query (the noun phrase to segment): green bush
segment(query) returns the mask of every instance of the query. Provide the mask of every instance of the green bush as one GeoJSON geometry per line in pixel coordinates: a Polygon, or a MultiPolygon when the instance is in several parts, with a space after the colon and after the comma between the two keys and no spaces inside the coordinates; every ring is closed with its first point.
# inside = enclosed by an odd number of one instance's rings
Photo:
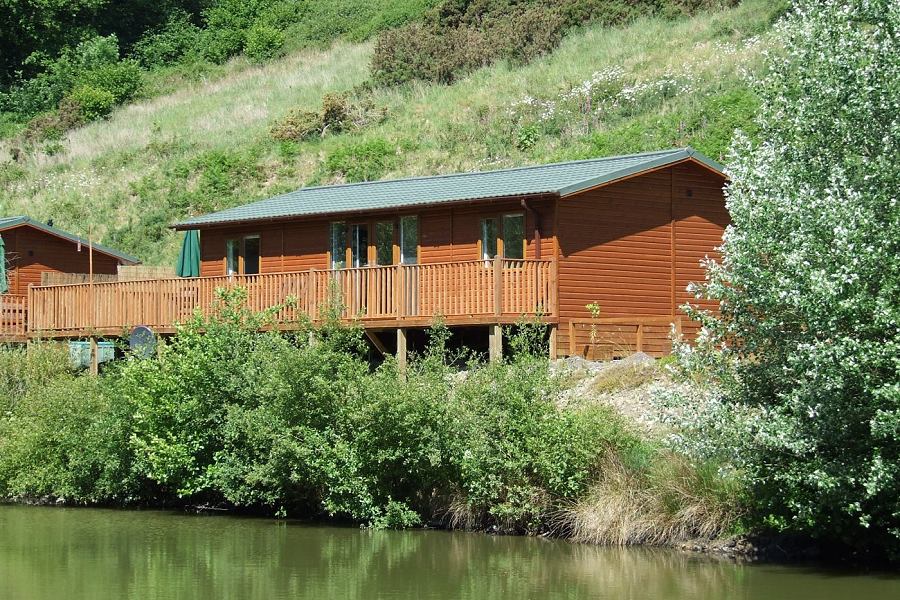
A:
{"type": "Polygon", "coordinates": [[[81,85],[72,90],[67,96],[67,100],[73,104],[79,107],[79,113],[83,121],[89,122],[107,117],[111,112],[116,103],[114,94],[106,90],[93,87],[89,85],[81,85]]]}
{"type": "Polygon", "coordinates": [[[132,54],[145,68],[156,68],[171,65],[180,61],[190,54],[199,52],[201,35],[201,29],[192,23],[189,16],[186,12],[177,12],[169,18],[163,27],[146,33],[137,41],[132,50],[132,54]]]}
{"type": "Polygon", "coordinates": [[[109,92],[112,96],[115,104],[121,104],[131,99],[139,91],[143,81],[143,71],[135,60],[123,60],[102,65],[86,71],[77,78],[76,84],[80,86],[88,86],[92,88],[109,92]]]}
{"type": "Polygon", "coordinates": [[[314,111],[299,109],[293,109],[286,116],[274,124],[270,132],[271,136],[276,140],[283,141],[298,141],[310,138],[321,134],[323,126],[321,115],[314,111]]]}
{"type": "Polygon", "coordinates": [[[284,33],[275,27],[263,24],[256,24],[247,31],[244,48],[244,52],[255,62],[263,62],[277,56],[281,51],[285,41],[285,37],[284,33]]]}
{"type": "Polygon", "coordinates": [[[372,181],[380,178],[396,163],[397,150],[393,145],[381,138],[373,139],[346,144],[339,147],[327,155],[324,164],[325,171],[333,176],[341,177],[349,182],[372,181]]]}
{"type": "Polygon", "coordinates": [[[234,29],[204,29],[201,35],[199,44],[203,58],[215,63],[222,63],[233,56],[239,54],[243,47],[244,41],[244,32],[234,29]]]}
{"type": "Polygon", "coordinates": [[[900,108],[900,48],[896,34],[900,21],[895,2],[802,1],[776,29],[782,52],[771,55],[765,79],[755,82],[761,101],[756,144],[742,135],[734,144],[729,163],[728,207],[733,221],[724,239],[722,264],[709,263],[708,284],[697,291],[721,303],[721,313],[702,315],[708,334],[701,352],[688,352],[689,366],[719,376],[719,391],[713,394],[709,414],[700,414],[694,424],[703,449],[733,456],[753,486],[757,523],[869,549],[886,549],[900,556],[900,304],[897,300],[900,287],[900,207],[896,197],[900,176],[896,161],[900,146],[896,117],[900,108]]]}
{"type": "Polygon", "coordinates": [[[130,503],[139,497],[150,499],[152,495],[140,493],[141,486],[133,476],[129,442],[131,411],[127,398],[119,398],[106,393],[105,380],[73,375],[65,366],[68,359],[65,353],[43,349],[6,357],[2,362],[17,361],[39,372],[26,374],[12,410],[0,415],[0,497],[24,499],[41,498],[61,498],[74,503],[115,502],[130,503]]]}

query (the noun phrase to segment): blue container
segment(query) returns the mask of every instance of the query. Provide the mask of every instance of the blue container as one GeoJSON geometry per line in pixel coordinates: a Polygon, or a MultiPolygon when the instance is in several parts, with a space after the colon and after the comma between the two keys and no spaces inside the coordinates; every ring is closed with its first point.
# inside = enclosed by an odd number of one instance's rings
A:
{"type": "MultiPolygon", "coordinates": [[[[69,352],[71,364],[75,368],[88,368],[91,363],[91,345],[89,341],[69,341],[69,352]]],[[[113,342],[105,341],[97,342],[98,350],[98,363],[113,361],[115,357],[115,347],[113,342]]]]}

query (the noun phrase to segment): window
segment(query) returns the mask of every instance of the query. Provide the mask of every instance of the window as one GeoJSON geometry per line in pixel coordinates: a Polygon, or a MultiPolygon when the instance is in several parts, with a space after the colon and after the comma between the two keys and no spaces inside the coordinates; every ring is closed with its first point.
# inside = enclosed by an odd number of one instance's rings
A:
{"type": "Polygon", "coordinates": [[[351,226],[351,267],[366,267],[368,263],[368,225],[364,224],[356,224],[351,226]]]}
{"type": "Polygon", "coordinates": [[[257,235],[244,237],[244,246],[243,261],[244,263],[243,274],[248,275],[255,275],[260,273],[260,237],[257,235]]]}
{"type": "Polygon", "coordinates": [[[333,222],[330,226],[330,243],[331,265],[331,269],[341,269],[346,268],[346,251],[347,229],[346,223],[342,222],[333,222]]]}
{"type": "Polygon", "coordinates": [[[481,220],[481,238],[482,260],[490,260],[497,256],[498,223],[496,218],[486,218],[481,220]]]}
{"type": "Polygon", "coordinates": [[[380,266],[393,264],[393,247],[394,225],[393,221],[376,222],[375,241],[376,249],[375,256],[376,264],[380,266]]]}
{"type": "Polygon", "coordinates": [[[250,235],[242,238],[230,239],[226,239],[226,275],[231,276],[242,274],[245,275],[255,275],[260,273],[260,235],[250,235]]]}
{"type": "Polygon", "coordinates": [[[406,216],[400,218],[400,245],[401,255],[400,259],[402,264],[417,264],[418,256],[418,234],[417,217],[413,216],[406,216]]]}
{"type": "Polygon", "coordinates": [[[525,221],[524,214],[510,214],[503,216],[502,230],[503,238],[503,254],[504,258],[513,259],[524,259],[525,235],[525,221]]]}
{"type": "Polygon", "coordinates": [[[229,276],[239,274],[240,264],[240,240],[236,239],[226,240],[226,274],[229,276]]]}

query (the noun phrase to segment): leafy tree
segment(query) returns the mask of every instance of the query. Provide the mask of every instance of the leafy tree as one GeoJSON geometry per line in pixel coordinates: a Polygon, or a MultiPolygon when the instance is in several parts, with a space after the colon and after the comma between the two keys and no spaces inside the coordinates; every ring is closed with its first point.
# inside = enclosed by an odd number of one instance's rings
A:
{"type": "Polygon", "coordinates": [[[777,28],[783,48],[770,58],[770,71],[757,84],[762,100],[759,118],[759,144],[739,137],[733,146],[727,201],[733,222],[724,239],[722,264],[710,264],[703,294],[721,300],[720,314],[703,316],[712,341],[720,350],[713,356],[731,367],[725,385],[725,406],[745,416],[741,438],[724,440],[725,444],[744,445],[744,465],[756,488],[761,515],[771,526],[900,549],[900,198],[900,4],[892,0],[802,0],[777,28]]]}

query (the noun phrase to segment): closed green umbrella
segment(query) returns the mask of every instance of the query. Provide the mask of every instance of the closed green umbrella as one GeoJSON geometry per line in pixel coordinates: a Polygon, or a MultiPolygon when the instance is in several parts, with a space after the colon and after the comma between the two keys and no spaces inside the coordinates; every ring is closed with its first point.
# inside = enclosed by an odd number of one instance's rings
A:
{"type": "Polygon", "coordinates": [[[176,268],[176,274],[180,277],[198,277],[200,274],[200,239],[198,230],[186,230],[184,236],[183,243],[176,268]]]}
{"type": "Polygon", "coordinates": [[[5,244],[1,235],[0,238],[0,293],[7,293],[9,290],[6,267],[5,244]]]}

